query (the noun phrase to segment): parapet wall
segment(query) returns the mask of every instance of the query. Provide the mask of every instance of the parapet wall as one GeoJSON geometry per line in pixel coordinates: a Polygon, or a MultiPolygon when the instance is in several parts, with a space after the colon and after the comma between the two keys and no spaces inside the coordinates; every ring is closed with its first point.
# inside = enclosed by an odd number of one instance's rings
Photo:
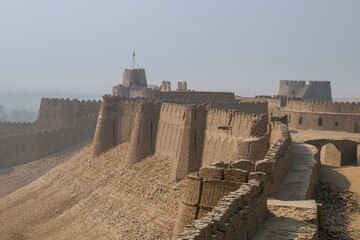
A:
{"type": "Polygon", "coordinates": [[[272,133],[274,137],[272,137],[270,142],[272,145],[266,155],[264,159],[256,162],[256,171],[262,172],[266,173],[268,178],[266,182],[270,185],[268,192],[268,196],[273,196],[278,190],[280,184],[288,170],[291,164],[291,155],[292,151],[291,138],[286,125],[280,122],[272,122],[272,133]]]}
{"type": "Polygon", "coordinates": [[[72,146],[82,142],[87,139],[91,138],[94,134],[97,117],[96,113],[86,117],[82,117],[77,125],[67,128],[63,128],[55,130],[40,132],[33,134],[23,134],[0,139],[0,168],[6,168],[27,163],[70,146],[72,146]]]}

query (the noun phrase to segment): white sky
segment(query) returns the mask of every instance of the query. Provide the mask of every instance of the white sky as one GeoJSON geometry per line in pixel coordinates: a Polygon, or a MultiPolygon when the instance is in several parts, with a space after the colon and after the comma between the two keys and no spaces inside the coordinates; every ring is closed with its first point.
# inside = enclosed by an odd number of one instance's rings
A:
{"type": "Polygon", "coordinates": [[[103,1],[85,0],[0,0],[0,92],[24,91],[99,93],[110,93],[112,86],[121,82],[123,69],[131,67],[132,52],[136,51],[137,62],[146,69],[149,84],[160,84],[162,80],[172,81],[172,88],[176,88],[176,81],[187,81],[189,88],[198,90],[233,91],[238,95],[247,96],[258,94],[277,95],[279,79],[326,80],[332,81],[333,97],[359,97],[360,79],[360,1],[308,0],[262,0],[233,1],[203,0],[194,1],[186,0],[103,1]]]}

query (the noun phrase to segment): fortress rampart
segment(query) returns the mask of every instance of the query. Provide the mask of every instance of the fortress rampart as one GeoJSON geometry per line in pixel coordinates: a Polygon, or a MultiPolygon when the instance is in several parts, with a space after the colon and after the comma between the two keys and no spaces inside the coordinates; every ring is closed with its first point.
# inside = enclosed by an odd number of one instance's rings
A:
{"type": "Polygon", "coordinates": [[[271,122],[271,146],[264,159],[256,162],[249,160],[235,160],[228,163],[220,162],[201,168],[199,172],[190,174],[185,178],[185,190],[173,237],[179,239],[250,239],[255,233],[260,225],[265,219],[267,213],[266,196],[273,196],[277,191],[280,183],[283,179],[291,163],[291,139],[286,124],[279,122],[271,122]]]}
{"type": "Polygon", "coordinates": [[[221,199],[211,212],[202,218],[194,221],[193,223],[186,227],[184,232],[177,236],[178,240],[203,239],[250,239],[256,232],[258,228],[265,219],[267,210],[266,198],[263,192],[263,186],[261,182],[254,180],[250,180],[249,182],[242,185],[236,190],[221,199]]]}
{"type": "Polygon", "coordinates": [[[306,101],[282,98],[276,98],[274,99],[268,99],[268,103],[270,116],[276,116],[287,115],[289,127],[291,129],[305,129],[339,131],[344,131],[352,133],[360,133],[360,103],[350,103],[336,102],[332,103],[324,102],[306,101]]]}
{"type": "Polygon", "coordinates": [[[76,99],[72,100],[66,99],[55,99],[43,98],[41,101],[38,119],[33,123],[4,123],[0,124],[0,168],[5,168],[27,163],[49,154],[79,143],[92,137],[94,133],[101,101],[80,101],[76,99]]]}
{"type": "Polygon", "coordinates": [[[6,168],[27,163],[70,146],[72,146],[92,137],[95,129],[97,118],[97,114],[90,115],[79,118],[79,123],[71,127],[58,129],[49,131],[38,132],[33,134],[21,134],[0,139],[0,168],[6,168]]]}
{"type": "Polygon", "coordinates": [[[269,135],[267,134],[267,115],[250,115],[228,110],[217,110],[205,105],[199,105],[195,104],[185,105],[144,100],[124,99],[118,97],[104,96],[93,144],[93,155],[96,156],[124,141],[130,141],[129,150],[127,154],[127,160],[129,164],[137,162],[154,153],[174,158],[173,171],[173,176],[177,179],[184,177],[187,173],[196,171],[202,166],[220,160],[226,155],[232,155],[232,159],[243,157],[248,157],[255,160],[262,159],[265,155],[268,148],[269,135]],[[214,151],[215,146],[219,149],[214,151]],[[229,147],[229,143],[233,148],[229,147]]]}
{"type": "Polygon", "coordinates": [[[71,99],[42,98],[40,103],[39,114],[37,120],[33,123],[0,123],[0,138],[1,138],[13,135],[24,134],[34,134],[42,131],[62,128],[66,128],[74,126],[79,118],[93,114],[98,114],[101,106],[101,101],[90,100],[86,101],[80,101],[76,99],[70,100],[71,99]]]}

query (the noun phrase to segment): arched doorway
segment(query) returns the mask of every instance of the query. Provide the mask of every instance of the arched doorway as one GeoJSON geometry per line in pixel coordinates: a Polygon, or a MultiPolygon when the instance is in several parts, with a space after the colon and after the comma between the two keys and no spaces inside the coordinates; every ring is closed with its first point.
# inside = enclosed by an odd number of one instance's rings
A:
{"type": "Polygon", "coordinates": [[[335,144],[329,142],[321,147],[320,156],[320,160],[322,164],[325,164],[337,166],[341,166],[343,165],[342,160],[342,154],[338,147],[334,145],[335,144]]]}

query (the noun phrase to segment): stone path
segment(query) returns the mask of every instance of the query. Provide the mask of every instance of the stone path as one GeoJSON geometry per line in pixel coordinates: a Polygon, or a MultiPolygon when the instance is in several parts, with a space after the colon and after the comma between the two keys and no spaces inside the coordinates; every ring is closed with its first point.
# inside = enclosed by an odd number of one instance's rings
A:
{"type": "Polygon", "coordinates": [[[268,217],[255,235],[251,240],[286,239],[310,239],[314,240],[318,239],[318,231],[317,226],[318,222],[317,215],[317,206],[315,200],[306,200],[311,198],[314,190],[315,190],[319,175],[319,166],[314,156],[317,152],[317,148],[311,145],[302,143],[292,143],[292,163],[288,171],[279,187],[279,191],[275,197],[277,199],[268,199],[268,207],[270,212],[268,217]]]}
{"type": "Polygon", "coordinates": [[[317,152],[317,148],[313,146],[308,144],[298,143],[292,143],[292,163],[288,172],[279,187],[279,191],[275,197],[276,199],[285,200],[303,200],[310,199],[314,190],[315,190],[318,179],[319,167],[317,161],[314,156],[317,152]]]}

